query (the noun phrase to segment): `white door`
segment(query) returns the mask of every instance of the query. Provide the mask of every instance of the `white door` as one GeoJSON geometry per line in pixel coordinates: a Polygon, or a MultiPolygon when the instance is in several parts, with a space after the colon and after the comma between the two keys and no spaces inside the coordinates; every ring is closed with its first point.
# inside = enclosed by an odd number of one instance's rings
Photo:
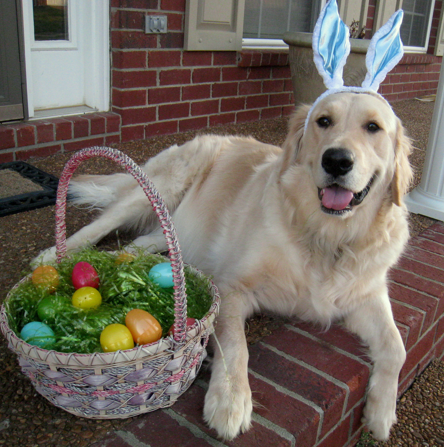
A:
{"type": "Polygon", "coordinates": [[[91,110],[109,110],[109,60],[108,45],[109,23],[108,0],[23,0],[23,6],[28,103],[28,112],[30,117],[54,116],[91,110]]]}

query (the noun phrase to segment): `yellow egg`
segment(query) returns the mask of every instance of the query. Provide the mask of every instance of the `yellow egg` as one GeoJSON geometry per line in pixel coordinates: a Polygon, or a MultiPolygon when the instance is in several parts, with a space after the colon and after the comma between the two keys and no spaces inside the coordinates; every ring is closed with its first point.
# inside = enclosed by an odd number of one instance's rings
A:
{"type": "Polygon", "coordinates": [[[152,343],[158,340],[162,337],[162,327],[156,318],[148,312],[140,309],[132,309],[126,316],[125,323],[132,335],[135,342],[140,345],[152,343]]]}
{"type": "Polygon", "coordinates": [[[102,348],[104,352],[113,352],[119,350],[123,350],[130,349],[134,348],[134,343],[132,335],[129,329],[125,325],[119,324],[110,324],[103,330],[100,336],[100,343],[102,348]]]}
{"type": "Polygon", "coordinates": [[[123,252],[118,255],[115,261],[115,264],[130,263],[135,259],[135,255],[132,254],[127,252],[123,252]]]}
{"type": "Polygon", "coordinates": [[[76,307],[83,309],[92,309],[97,307],[102,303],[102,298],[100,292],[96,289],[92,287],[83,287],[75,291],[72,297],[72,304],[76,307]]]}
{"type": "Polygon", "coordinates": [[[33,272],[32,277],[32,281],[35,286],[46,290],[50,293],[53,293],[57,288],[59,284],[59,275],[56,269],[49,265],[43,265],[36,268],[33,272]]]}

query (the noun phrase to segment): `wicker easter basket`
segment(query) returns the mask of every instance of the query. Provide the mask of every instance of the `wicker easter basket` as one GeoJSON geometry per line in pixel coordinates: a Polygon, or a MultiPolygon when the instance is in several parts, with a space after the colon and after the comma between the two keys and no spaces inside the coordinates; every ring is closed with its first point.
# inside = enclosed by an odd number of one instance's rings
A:
{"type": "MultiPolygon", "coordinates": [[[[81,417],[100,419],[125,418],[171,406],[188,388],[194,380],[205,357],[205,348],[219,309],[220,300],[216,286],[210,280],[209,291],[213,301],[208,313],[191,328],[186,328],[187,302],[182,258],[175,231],[168,212],[159,194],[144,172],[128,157],[117,150],[96,147],[79,151],[67,162],[60,179],[56,207],[56,245],[58,262],[66,256],[66,232],[65,221],[68,184],[75,170],[82,161],[98,156],[110,159],[125,167],[127,171],[133,175],[145,192],[162,226],[167,243],[173,272],[175,309],[174,334],[161,339],[157,342],[128,350],[106,353],[81,354],[75,353],[62,353],[33,346],[20,339],[8,326],[8,316],[3,303],[0,313],[0,327],[9,344],[9,348],[16,353],[23,373],[29,378],[38,392],[56,406],[81,417]]],[[[196,269],[190,267],[195,275],[203,275],[196,269]]]]}

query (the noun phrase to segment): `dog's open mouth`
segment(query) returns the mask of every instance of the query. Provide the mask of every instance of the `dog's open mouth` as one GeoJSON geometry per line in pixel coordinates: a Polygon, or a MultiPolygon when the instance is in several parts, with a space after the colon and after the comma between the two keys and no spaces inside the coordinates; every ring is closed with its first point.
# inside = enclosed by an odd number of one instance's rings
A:
{"type": "Polygon", "coordinates": [[[362,191],[355,193],[336,184],[333,184],[324,188],[318,188],[318,196],[321,203],[321,209],[325,212],[329,214],[342,215],[352,210],[353,207],[361,204],[369,192],[375,177],[372,177],[368,184],[362,191]]]}

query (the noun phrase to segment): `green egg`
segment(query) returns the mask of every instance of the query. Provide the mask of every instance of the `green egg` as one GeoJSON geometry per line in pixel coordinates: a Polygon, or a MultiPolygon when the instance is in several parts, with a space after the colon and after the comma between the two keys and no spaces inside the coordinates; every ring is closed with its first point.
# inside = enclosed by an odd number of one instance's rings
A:
{"type": "Polygon", "coordinates": [[[44,298],[39,304],[37,309],[37,313],[40,320],[44,322],[52,321],[56,318],[57,313],[61,311],[63,304],[63,298],[56,296],[48,296],[44,298]]]}

